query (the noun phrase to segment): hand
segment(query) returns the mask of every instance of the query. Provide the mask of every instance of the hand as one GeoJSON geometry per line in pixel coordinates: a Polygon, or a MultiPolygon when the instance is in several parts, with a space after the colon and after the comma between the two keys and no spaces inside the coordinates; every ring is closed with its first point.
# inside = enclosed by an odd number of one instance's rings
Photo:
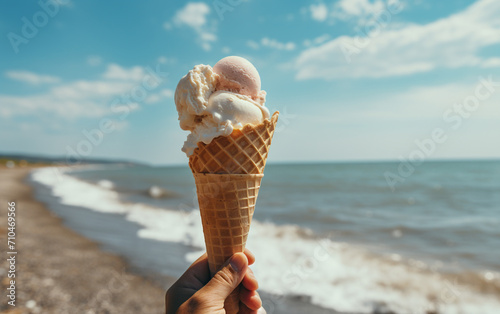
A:
{"type": "Polygon", "coordinates": [[[247,248],[244,253],[235,253],[218,272],[211,279],[206,252],[187,269],[187,270],[169,289],[166,294],[166,314],[183,313],[210,313],[225,314],[224,305],[224,301],[231,293],[235,289],[239,288],[240,304],[240,313],[266,313],[262,306],[262,302],[257,292],[258,283],[252,271],[248,266],[254,263],[255,259],[254,256],[247,248]]]}

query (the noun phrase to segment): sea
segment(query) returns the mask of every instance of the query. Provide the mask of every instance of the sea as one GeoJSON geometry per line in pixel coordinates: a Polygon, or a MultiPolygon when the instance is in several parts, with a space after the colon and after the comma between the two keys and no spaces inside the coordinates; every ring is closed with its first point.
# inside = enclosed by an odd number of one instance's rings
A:
{"type": "MultiPolygon", "coordinates": [[[[258,258],[253,268],[258,279],[268,314],[284,312],[280,304],[293,302],[318,309],[317,313],[500,313],[500,161],[428,161],[410,168],[398,162],[352,163],[268,164],[259,194],[247,246],[258,258]]],[[[188,167],[156,167],[113,164],[76,167],[44,168],[32,172],[29,182],[35,187],[37,197],[42,201],[71,228],[101,244],[104,249],[123,256],[139,271],[174,277],[180,276],[191,263],[204,252],[204,241],[193,176],[188,167]]]]}

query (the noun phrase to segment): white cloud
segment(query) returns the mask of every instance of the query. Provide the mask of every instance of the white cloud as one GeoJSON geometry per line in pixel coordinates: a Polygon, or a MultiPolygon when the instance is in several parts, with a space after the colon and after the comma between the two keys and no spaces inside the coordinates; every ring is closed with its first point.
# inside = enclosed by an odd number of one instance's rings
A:
{"type": "Polygon", "coordinates": [[[177,12],[173,20],[175,24],[180,25],[185,25],[189,26],[193,28],[200,28],[204,26],[207,22],[206,15],[210,13],[210,8],[206,3],[200,2],[195,2],[197,3],[192,2],[187,4],[184,8],[178,11],[177,12]]]}
{"type": "Polygon", "coordinates": [[[343,20],[341,21],[355,20],[358,25],[364,25],[375,19],[377,17],[384,11],[395,9],[399,11],[403,9],[404,4],[403,0],[377,0],[373,1],[367,0],[341,0],[335,4],[330,16],[335,20],[343,20]]]}
{"type": "Polygon", "coordinates": [[[27,71],[9,71],[5,73],[5,76],[11,79],[16,80],[34,85],[46,84],[50,84],[59,82],[60,78],[53,76],[46,75],[42,75],[27,71]]]}
{"type": "Polygon", "coordinates": [[[385,5],[383,1],[377,0],[372,2],[368,0],[342,0],[337,3],[337,8],[339,9],[339,13],[345,15],[345,17],[349,17],[353,16],[357,17],[370,15],[375,14],[383,10],[385,5]]]}
{"type": "Polygon", "coordinates": [[[87,64],[89,64],[91,66],[97,66],[101,65],[102,61],[102,58],[100,56],[92,55],[94,56],[89,56],[87,59],[87,64]]]}
{"type": "Polygon", "coordinates": [[[485,68],[496,67],[500,67],[500,58],[496,57],[495,57],[484,60],[481,64],[481,66],[485,68]]]}
{"type": "Polygon", "coordinates": [[[97,98],[115,95],[120,93],[132,86],[131,81],[127,81],[123,82],[106,80],[94,81],[79,80],[74,82],[68,83],[55,87],[50,90],[50,94],[58,98],[64,99],[79,100],[88,99],[96,97],[97,98]]]}
{"type": "MultiPolygon", "coordinates": [[[[472,97],[476,97],[477,86],[482,84],[480,80],[474,82],[460,83],[453,83],[435,86],[433,85],[414,87],[403,91],[376,97],[369,100],[369,106],[355,113],[352,118],[363,117],[381,121],[388,120],[399,121],[403,120],[432,119],[436,121],[442,121],[443,114],[448,110],[453,110],[455,104],[463,105],[465,99],[472,97]]],[[[490,95],[481,100],[480,99],[476,111],[470,111],[470,120],[485,119],[500,119],[500,107],[497,105],[500,101],[500,76],[492,76],[493,84],[481,88],[480,93],[490,95]]],[[[488,75],[483,78],[488,81],[488,75]]],[[[359,103],[359,99],[352,103],[359,103]]]]}
{"type": "Polygon", "coordinates": [[[294,50],[296,47],[294,43],[292,42],[283,43],[276,40],[265,37],[263,39],[262,37],[260,44],[263,46],[279,50],[294,50]]]}
{"type": "Polygon", "coordinates": [[[171,21],[164,23],[164,28],[170,31],[174,27],[188,27],[194,30],[198,37],[198,41],[202,48],[207,51],[211,49],[211,43],[217,40],[217,37],[215,33],[216,27],[216,19],[209,20],[208,16],[211,12],[210,6],[203,2],[190,2],[181,9],[177,11],[171,21]]]}
{"type": "Polygon", "coordinates": [[[256,42],[251,40],[248,40],[246,44],[247,44],[247,46],[255,50],[259,49],[260,45],[256,42]]]}
{"type": "Polygon", "coordinates": [[[65,0],[55,0],[55,3],[56,1],[58,5],[63,6],[73,7],[74,5],[73,1],[65,0]]]}
{"type": "Polygon", "coordinates": [[[325,21],[328,16],[328,10],[327,6],[323,3],[318,3],[320,4],[314,4],[310,5],[311,16],[314,20],[321,21],[325,21]]]}
{"type": "Polygon", "coordinates": [[[106,71],[103,75],[104,78],[109,79],[121,80],[130,81],[139,80],[146,75],[145,68],[138,66],[133,67],[129,69],[124,68],[116,64],[109,64],[106,71]]]}
{"type": "Polygon", "coordinates": [[[311,19],[321,22],[333,23],[338,20],[343,21],[352,21],[359,25],[364,25],[379,16],[381,12],[390,8],[400,10],[403,8],[405,0],[341,0],[339,1],[330,3],[328,5],[323,2],[316,4],[310,5],[308,10],[304,10],[310,13],[311,19]]]}
{"type": "Polygon", "coordinates": [[[295,49],[296,47],[295,43],[291,42],[285,42],[287,43],[277,41],[277,40],[265,37],[260,40],[260,43],[257,42],[252,40],[248,40],[246,43],[247,46],[255,50],[257,50],[261,47],[267,47],[272,49],[281,50],[285,50],[290,51],[295,49]]]}
{"type": "Polygon", "coordinates": [[[144,79],[151,85],[155,79],[144,68],[137,66],[128,69],[115,64],[109,64],[101,79],[95,80],[78,80],[71,82],[57,84],[43,93],[31,95],[14,95],[0,94],[0,117],[7,118],[18,115],[38,115],[42,113],[60,117],[68,120],[84,117],[100,117],[120,111],[126,110],[130,112],[139,109],[140,105],[134,99],[133,92],[137,86],[142,86],[144,79]]]}
{"type": "Polygon", "coordinates": [[[102,107],[97,105],[92,99],[85,100],[79,99],[78,100],[61,98],[50,93],[32,96],[20,96],[0,95],[0,102],[2,102],[2,107],[0,107],[0,117],[7,118],[17,115],[28,115],[39,114],[44,112],[48,112],[68,119],[72,119],[78,117],[98,117],[104,115],[105,111],[102,107]]]}
{"type": "Polygon", "coordinates": [[[148,98],[146,98],[145,102],[148,103],[157,103],[164,99],[171,98],[173,97],[174,93],[171,89],[164,89],[160,91],[160,92],[149,95],[148,98]]]}
{"type": "Polygon", "coordinates": [[[125,120],[121,121],[114,120],[112,123],[113,123],[113,129],[118,131],[122,131],[128,128],[129,126],[129,122],[125,120]]]}
{"type": "Polygon", "coordinates": [[[393,26],[388,25],[364,37],[341,36],[316,47],[312,47],[303,51],[295,61],[296,79],[307,79],[318,78],[327,79],[351,77],[383,77],[405,75],[421,72],[427,72],[439,67],[454,68],[468,66],[496,66],[497,59],[482,60],[477,53],[481,48],[494,44],[500,43],[500,21],[498,17],[500,13],[500,2],[493,0],[480,0],[461,12],[425,25],[409,24],[393,26]]]}
{"type": "Polygon", "coordinates": [[[308,47],[312,45],[318,45],[323,43],[329,39],[330,39],[330,35],[329,34],[326,34],[319,36],[311,40],[306,40],[303,42],[304,46],[308,47]]]}
{"type": "Polygon", "coordinates": [[[176,59],[174,58],[164,56],[160,56],[157,58],[157,62],[161,64],[171,64],[176,62],[176,59]]]}
{"type": "MultiPolygon", "coordinates": [[[[459,126],[458,113],[453,113],[454,121],[442,119],[446,111],[453,110],[455,104],[464,104],[464,99],[475,94],[479,81],[472,79],[471,81],[441,85],[430,84],[412,88],[371,94],[368,99],[365,92],[358,93],[353,92],[351,97],[337,101],[326,98],[323,103],[314,104],[323,111],[321,115],[308,115],[304,111],[293,106],[288,108],[290,113],[304,113],[300,119],[291,119],[286,123],[284,131],[279,133],[280,139],[275,151],[277,159],[317,160],[319,155],[324,160],[392,159],[397,160],[398,156],[405,156],[415,149],[415,140],[429,138],[434,128],[442,128],[449,137],[448,141],[437,149],[431,158],[500,157],[500,145],[491,145],[498,142],[500,111],[500,86],[494,87],[494,92],[488,97],[482,97],[476,110],[467,118],[462,119],[459,126]],[[325,149],[323,138],[314,135],[319,128],[325,134],[338,134],[329,138],[330,149],[325,149]],[[301,146],[298,150],[293,145],[300,142],[301,146]],[[294,150],[299,154],[292,154],[294,150]]],[[[500,73],[492,79],[500,83],[500,73]]],[[[287,110],[280,107],[282,114],[287,110]]],[[[486,93],[484,88],[481,93],[486,93]]]]}

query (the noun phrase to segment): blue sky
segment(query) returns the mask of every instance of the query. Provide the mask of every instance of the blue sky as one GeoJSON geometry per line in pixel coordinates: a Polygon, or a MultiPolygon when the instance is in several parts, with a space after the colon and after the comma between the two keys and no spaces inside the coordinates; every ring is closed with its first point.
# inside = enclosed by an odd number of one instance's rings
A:
{"type": "Polygon", "coordinates": [[[173,96],[178,80],[197,64],[214,64],[226,55],[238,55],[248,58],[260,72],[263,89],[267,91],[267,107],[281,112],[281,119],[270,154],[270,162],[419,159],[468,158],[500,158],[500,2],[495,0],[449,1],[342,0],[336,1],[162,1],[11,1],[0,3],[0,152],[131,159],[158,164],[184,164],[188,161],[180,150],[187,135],[178,125],[173,96]]]}

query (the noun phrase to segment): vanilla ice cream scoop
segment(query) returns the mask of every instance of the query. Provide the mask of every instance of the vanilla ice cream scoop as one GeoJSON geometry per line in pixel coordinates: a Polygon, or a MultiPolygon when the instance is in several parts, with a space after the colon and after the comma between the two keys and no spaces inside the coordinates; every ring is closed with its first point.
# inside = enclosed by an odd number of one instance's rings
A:
{"type": "Polygon", "coordinates": [[[269,119],[270,115],[269,110],[265,107],[254,101],[247,96],[227,91],[217,91],[210,96],[206,111],[210,113],[216,123],[221,124],[227,123],[233,128],[240,129],[247,124],[252,124],[256,125],[261,123],[265,119],[269,119]]]}
{"type": "Polygon", "coordinates": [[[236,129],[240,129],[249,124],[257,125],[270,118],[269,110],[264,106],[266,92],[260,89],[261,83],[259,74],[253,65],[247,60],[241,57],[231,56],[218,61],[213,69],[208,65],[197,65],[184,76],[178,83],[175,94],[175,101],[181,128],[185,130],[191,131],[182,149],[188,157],[191,156],[198,143],[202,142],[208,144],[217,136],[228,136],[236,129]]]}
{"type": "Polygon", "coordinates": [[[208,100],[210,96],[215,90],[216,85],[218,82],[218,75],[214,73],[211,67],[207,65],[197,65],[184,76],[179,82],[176,89],[174,98],[177,110],[179,115],[180,127],[184,130],[192,131],[195,127],[197,123],[197,117],[202,115],[208,104],[208,100]]]}

